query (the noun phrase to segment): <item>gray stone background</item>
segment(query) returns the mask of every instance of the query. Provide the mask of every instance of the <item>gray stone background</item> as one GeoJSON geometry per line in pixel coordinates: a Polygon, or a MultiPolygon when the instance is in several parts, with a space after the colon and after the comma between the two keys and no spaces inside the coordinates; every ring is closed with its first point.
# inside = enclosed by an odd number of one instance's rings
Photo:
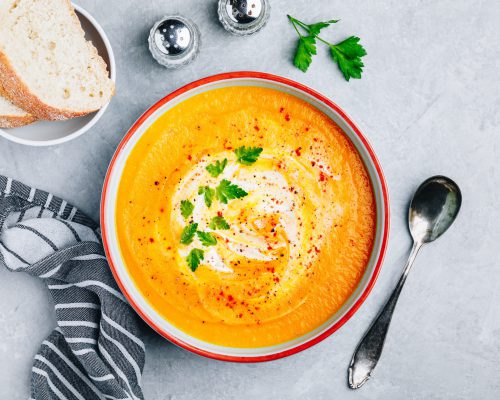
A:
{"type": "MultiPolygon", "coordinates": [[[[78,0],[102,24],[114,47],[118,70],[117,94],[101,121],[83,137],[58,147],[34,148],[13,144],[0,137],[0,172],[60,195],[97,219],[103,178],[113,151],[128,128],[145,109],[175,88],[207,75],[233,70],[258,70],[282,75],[306,84],[330,97],[351,115],[374,146],[387,176],[392,208],[392,229],[387,257],[375,289],[359,311],[342,329],[320,344],[290,358],[264,364],[240,365],[205,359],[171,345],[150,330],[145,333],[148,351],[143,383],[146,399],[405,399],[500,399],[500,265],[499,261],[500,135],[500,3],[496,0],[418,0],[300,1],[272,0],[272,16],[266,29],[251,38],[235,38],[225,32],[216,19],[215,0],[138,1],[126,0],[78,0]],[[462,187],[464,202],[458,221],[443,238],[422,250],[399,302],[382,359],[371,381],[355,393],[346,387],[346,369],[356,344],[395,283],[411,245],[406,226],[406,206],[413,191],[420,182],[432,174],[447,174],[462,187]],[[324,35],[335,41],[352,34],[359,35],[369,54],[365,58],[366,68],[362,80],[345,82],[322,46],[307,75],[294,68],[290,62],[297,37],[286,19],[287,12],[306,21],[335,18],[343,20],[324,35]],[[203,39],[202,52],[194,64],[173,73],[162,68],[149,56],[146,44],[148,30],[161,15],[176,11],[191,18],[200,26],[203,39]]],[[[53,307],[46,288],[34,278],[0,270],[0,399],[13,400],[28,398],[31,363],[39,344],[55,325],[53,307]]]]}

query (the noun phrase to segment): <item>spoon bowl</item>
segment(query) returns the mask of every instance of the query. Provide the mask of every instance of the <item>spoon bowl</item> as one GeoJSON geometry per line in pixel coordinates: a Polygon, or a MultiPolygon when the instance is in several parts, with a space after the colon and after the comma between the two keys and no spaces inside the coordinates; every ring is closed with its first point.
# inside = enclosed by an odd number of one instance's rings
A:
{"type": "Polygon", "coordinates": [[[461,192],[457,184],[449,178],[442,176],[435,176],[428,179],[422,183],[415,193],[411,202],[408,216],[409,228],[414,241],[422,244],[432,242],[442,235],[451,225],[455,219],[460,209],[462,200],[461,192]]]}

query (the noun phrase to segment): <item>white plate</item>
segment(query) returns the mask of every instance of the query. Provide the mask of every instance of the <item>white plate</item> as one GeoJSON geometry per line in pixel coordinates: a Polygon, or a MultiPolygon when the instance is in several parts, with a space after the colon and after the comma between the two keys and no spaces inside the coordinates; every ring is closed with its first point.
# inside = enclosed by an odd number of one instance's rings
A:
{"type": "MultiPolygon", "coordinates": [[[[32,146],[48,146],[60,144],[76,138],[80,136],[91,128],[101,117],[105,111],[108,104],[106,104],[98,111],[79,118],[75,118],[63,121],[39,121],[32,124],[17,128],[7,129],[0,129],[0,135],[11,141],[22,144],[32,146]]],[[[107,64],[111,79],[115,82],[116,78],[116,69],[114,55],[109,41],[105,33],[99,23],[85,10],[74,3],[73,6],[84,30],[86,39],[91,41],[97,49],[99,54],[107,64]]]]}

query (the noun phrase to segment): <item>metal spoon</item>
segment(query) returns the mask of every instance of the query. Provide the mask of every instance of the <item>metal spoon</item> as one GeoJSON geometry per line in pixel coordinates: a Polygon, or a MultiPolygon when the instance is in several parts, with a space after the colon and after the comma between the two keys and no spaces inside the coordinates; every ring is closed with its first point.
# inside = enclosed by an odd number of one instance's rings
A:
{"type": "Polygon", "coordinates": [[[409,227],[413,240],[412,249],[402,275],[389,299],[357,347],[350,364],[348,372],[348,381],[350,388],[356,389],[362,386],[370,377],[381,355],[387,333],[398,298],[417,254],[422,245],[432,242],[442,235],[453,223],[460,209],[462,198],[460,190],[456,183],[444,176],[434,176],[423,182],[414,195],[409,208],[409,227]]]}

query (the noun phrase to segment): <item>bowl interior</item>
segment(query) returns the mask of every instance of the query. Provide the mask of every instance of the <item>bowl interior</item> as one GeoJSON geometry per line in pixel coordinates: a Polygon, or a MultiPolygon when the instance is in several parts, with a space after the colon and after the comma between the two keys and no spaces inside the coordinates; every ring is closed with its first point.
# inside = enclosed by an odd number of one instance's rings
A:
{"type": "MultiPolygon", "coordinates": [[[[79,136],[92,127],[99,119],[107,107],[105,104],[100,110],[82,117],[75,118],[62,121],[38,121],[32,124],[21,127],[4,130],[0,129],[0,135],[12,141],[23,144],[34,146],[46,146],[63,143],[79,136]]],[[[84,10],[80,6],[73,5],[80,21],[85,34],[86,39],[91,41],[98,51],[99,54],[107,64],[111,79],[115,81],[115,70],[113,54],[108,40],[105,34],[96,21],[84,10]]]]}
{"type": "Polygon", "coordinates": [[[319,100],[315,96],[300,89],[277,81],[252,77],[241,77],[230,79],[218,80],[194,87],[177,95],[165,102],[161,101],[143,116],[129,132],[119,147],[109,170],[103,193],[102,211],[101,220],[106,251],[116,278],[122,290],[138,313],[157,331],[175,343],[203,355],[220,359],[235,361],[262,361],[281,357],[299,351],[319,341],[340,327],[356,310],[367,295],[374,283],[382,260],[388,233],[388,213],[387,194],[379,166],[369,146],[361,136],[356,133],[354,126],[342,112],[319,100]],[[153,308],[141,295],[128,273],[120,253],[116,232],[115,202],[122,172],[128,156],[142,135],[158,117],[168,110],[191,96],[211,90],[228,86],[257,86],[271,88],[291,94],[310,103],[331,118],[341,127],[360,153],[371,179],[377,206],[377,230],[373,250],[363,278],[355,291],[341,309],[322,325],[305,335],[290,341],[273,346],[258,348],[234,348],[215,345],[201,341],[181,331],[157,314],[153,308]]]}

